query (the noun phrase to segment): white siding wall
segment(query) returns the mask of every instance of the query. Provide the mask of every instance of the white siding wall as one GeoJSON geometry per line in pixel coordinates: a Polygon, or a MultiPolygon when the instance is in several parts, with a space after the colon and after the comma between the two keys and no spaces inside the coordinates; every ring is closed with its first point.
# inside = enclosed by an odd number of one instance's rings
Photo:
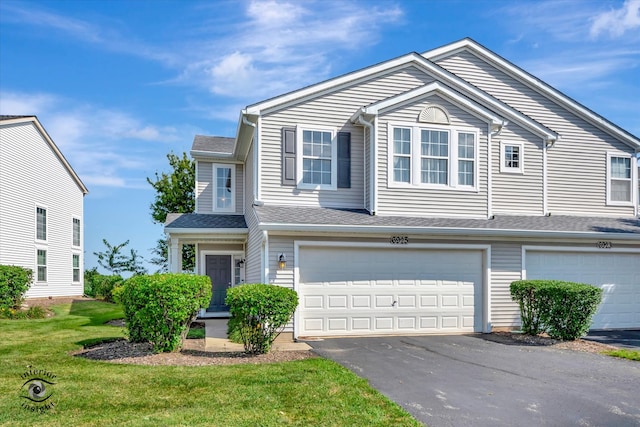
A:
{"type": "Polygon", "coordinates": [[[521,279],[521,243],[499,242],[492,244],[491,261],[491,314],[493,327],[512,327],[519,324],[519,309],[516,303],[511,300],[510,291],[510,286],[511,282],[521,279]]]}
{"type": "MultiPolygon", "coordinates": [[[[215,186],[213,174],[213,166],[214,162],[197,160],[196,194],[197,202],[197,209],[196,213],[201,213],[206,214],[215,213],[213,209],[213,201],[215,186]]],[[[235,214],[242,214],[244,211],[244,176],[242,164],[235,164],[235,214]]]]}
{"type": "Polygon", "coordinates": [[[493,138],[492,143],[492,208],[493,214],[544,215],[543,203],[543,156],[542,139],[521,128],[514,124],[508,124],[499,135],[493,138]],[[523,160],[524,164],[524,174],[501,172],[501,143],[521,143],[524,150],[523,160]]]}
{"type": "Polygon", "coordinates": [[[381,77],[373,78],[367,81],[355,84],[347,88],[338,89],[333,93],[265,114],[262,119],[260,130],[260,137],[262,149],[261,167],[262,181],[262,199],[267,203],[358,208],[364,208],[364,173],[362,160],[364,155],[363,132],[362,126],[354,126],[348,121],[352,114],[360,107],[433,81],[433,79],[414,67],[406,67],[399,70],[393,70],[381,77]],[[334,127],[339,131],[351,132],[351,156],[352,160],[351,179],[351,188],[347,189],[342,188],[335,191],[300,190],[294,187],[281,187],[281,128],[292,127],[300,124],[334,127]]]}
{"type": "Polygon", "coordinates": [[[257,283],[261,281],[261,267],[262,263],[261,258],[262,233],[258,228],[258,224],[254,209],[252,205],[253,201],[253,181],[254,149],[253,146],[250,150],[245,164],[247,173],[246,177],[245,196],[245,220],[249,230],[247,240],[246,248],[245,283],[257,283]]]}
{"type": "Polygon", "coordinates": [[[294,254],[294,248],[293,239],[289,237],[270,236],[269,241],[269,263],[270,275],[269,282],[281,286],[289,288],[293,288],[294,282],[294,267],[295,263],[294,254]],[[278,256],[280,253],[284,253],[286,257],[286,268],[281,271],[278,267],[278,256]]]}
{"type": "Polygon", "coordinates": [[[34,270],[34,283],[27,293],[27,297],[72,296],[83,294],[83,233],[84,225],[82,192],[32,122],[13,125],[0,125],[0,264],[11,265],[19,265],[34,270]],[[36,204],[47,209],[47,243],[36,243],[35,237],[36,204]],[[47,250],[47,283],[37,283],[36,259],[36,247],[47,250]],[[74,216],[81,219],[81,247],[77,248],[72,247],[74,216]],[[80,255],[80,283],[72,283],[72,256],[75,253],[80,255]]]}
{"type": "Polygon", "coordinates": [[[632,153],[631,149],[614,138],[512,77],[497,69],[469,52],[459,52],[436,62],[441,66],[548,127],[561,135],[561,139],[548,151],[548,197],[549,209],[551,213],[618,216],[633,216],[633,207],[606,206],[606,151],[614,149],[632,153]]]}
{"type": "MultiPolygon", "coordinates": [[[[438,96],[431,96],[427,98],[387,113],[381,114],[378,121],[378,215],[439,216],[462,216],[487,217],[487,124],[481,120],[438,96]],[[477,145],[479,149],[478,157],[479,161],[478,170],[478,191],[460,190],[451,188],[441,189],[430,189],[417,187],[411,188],[389,188],[393,183],[388,183],[388,155],[393,156],[393,143],[388,134],[388,123],[400,123],[417,124],[417,119],[421,111],[429,104],[437,104],[445,108],[449,113],[452,126],[461,126],[468,130],[477,131],[479,140],[477,145]]],[[[429,128],[429,123],[419,123],[420,127],[429,128]]]]}

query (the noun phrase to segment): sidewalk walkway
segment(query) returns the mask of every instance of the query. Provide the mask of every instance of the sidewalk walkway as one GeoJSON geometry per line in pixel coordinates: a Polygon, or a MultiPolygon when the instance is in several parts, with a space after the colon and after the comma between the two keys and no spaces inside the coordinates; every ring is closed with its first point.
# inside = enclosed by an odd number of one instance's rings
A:
{"type": "MultiPolygon", "coordinates": [[[[204,319],[205,327],[205,351],[214,352],[243,352],[244,348],[242,344],[233,343],[227,339],[227,325],[228,319],[219,319],[204,319]]],[[[307,351],[312,349],[307,343],[291,341],[290,334],[282,334],[275,341],[272,348],[273,351],[307,351]]]]}

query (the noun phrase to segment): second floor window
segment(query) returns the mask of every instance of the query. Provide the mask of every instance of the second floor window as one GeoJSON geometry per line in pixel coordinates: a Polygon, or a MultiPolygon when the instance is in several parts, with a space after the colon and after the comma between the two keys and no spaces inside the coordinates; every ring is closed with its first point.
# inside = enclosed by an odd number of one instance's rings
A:
{"type": "Polygon", "coordinates": [[[632,202],[632,182],[631,159],[630,157],[625,157],[609,156],[609,201],[615,203],[628,203],[632,202]]]}
{"type": "Polygon", "coordinates": [[[453,127],[440,127],[429,128],[417,126],[390,126],[390,148],[392,152],[389,165],[389,176],[390,184],[432,187],[451,187],[465,189],[475,189],[477,178],[477,133],[453,127]]]}
{"type": "Polygon", "coordinates": [[[213,210],[221,212],[231,212],[235,210],[234,195],[235,187],[234,183],[235,179],[235,165],[227,165],[215,164],[213,167],[214,179],[215,183],[214,188],[214,195],[213,210]]]}
{"type": "Polygon", "coordinates": [[[76,218],[73,218],[73,227],[72,231],[73,235],[72,245],[78,247],[80,246],[81,240],[81,234],[80,219],[76,218]]]}
{"type": "Polygon", "coordinates": [[[47,241],[47,212],[45,208],[40,207],[36,207],[36,239],[38,240],[47,241]]]}
{"type": "Polygon", "coordinates": [[[333,159],[332,136],[331,132],[326,131],[302,130],[302,146],[303,150],[302,157],[302,184],[323,185],[332,185],[332,165],[333,159]]]}

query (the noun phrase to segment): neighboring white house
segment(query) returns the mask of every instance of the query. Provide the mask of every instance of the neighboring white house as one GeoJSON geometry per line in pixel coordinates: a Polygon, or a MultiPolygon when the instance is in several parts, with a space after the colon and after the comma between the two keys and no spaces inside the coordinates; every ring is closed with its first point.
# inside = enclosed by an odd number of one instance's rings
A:
{"type": "Polygon", "coordinates": [[[224,297],[227,288],[244,282],[266,282],[296,289],[301,300],[293,321],[294,336],[485,332],[519,325],[519,307],[510,299],[509,283],[522,278],[554,278],[595,284],[604,288],[604,301],[594,320],[593,328],[640,328],[640,221],[638,217],[638,159],[640,140],[469,38],[420,54],[409,54],[243,108],[234,138],[196,136],[191,153],[196,162],[196,213],[169,215],[164,228],[170,239],[171,270],[180,270],[179,248],[184,244],[196,244],[198,272],[212,277],[214,297],[204,316],[225,315],[224,297]]]}
{"type": "Polygon", "coordinates": [[[83,294],[83,227],[83,198],[88,190],[35,116],[0,116],[0,264],[22,266],[34,270],[33,284],[27,293],[26,297],[75,296],[83,294]]]}

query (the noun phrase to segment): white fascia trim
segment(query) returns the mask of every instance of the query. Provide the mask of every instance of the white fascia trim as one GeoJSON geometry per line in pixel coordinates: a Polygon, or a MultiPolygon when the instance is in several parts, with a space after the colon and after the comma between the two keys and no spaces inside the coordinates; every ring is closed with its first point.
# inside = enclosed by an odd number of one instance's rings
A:
{"type": "Polygon", "coordinates": [[[219,159],[224,160],[233,159],[234,155],[231,153],[225,153],[205,151],[191,150],[190,153],[191,157],[205,158],[210,159],[219,159]]]}
{"type": "Polygon", "coordinates": [[[467,48],[474,54],[494,63],[499,68],[515,77],[526,84],[551,98],[555,101],[586,119],[597,126],[619,138],[624,142],[633,147],[640,148],[640,139],[634,136],[623,129],[609,122],[601,116],[591,111],[547,84],[499,57],[495,54],[472,40],[467,38],[454,43],[422,53],[422,56],[432,61],[436,61],[442,57],[467,48]]]}
{"type": "Polygon", "coordinates": [[[511,237],[533,238],[538,237],[572,239],[589,239],[632,240],[640,241],[640,235],[633,233],[585,232],[560,231],[552,230],[530,230],[508,229],[469,228],[411,227],[341,225],[299,224],[284,224],[262,223],[259,228],[266,231],[313,232],[356,233],[366,233],[375,234],[390,233],[394,235],[403,234],[427,235],[480,236],[511,237]]]}
{"type": "Polygon", "coordinates": [[[248,234],[248,228],[169,228],[165,227],[165,233],[172,234],[186,234],[190,235],[195,234],[201,234],[214,236],[221,235],[226,235],[223,237],[230,237],[227,235],[244,235],[248,234]]]}
{"type": "Polygon", "coordinates": [[[414,61],[425,62],[423,58],[416,52],[413,52],[394,59],[390,60],[356,71],[303,88],[259,103],[248,106],[244,109],[245,113],[258,115],[262,112],[276,106],[303,99],[308,96],[323,92],[329,90],[333,90],[337,87],[344,84],[350,84],[359,79],[368,77],[374,74],[385,71],[392,68],[402,66],[414,61]]]}
{"type": "Polygon", "coordinates": [[[467,109],[486,119],[490,120],[492,125],[501,126],[505,124],[505,120],[493,114],[488,110],[476,103],[445,86],[437,82],[433,82],[426,85],[394,97],[388,98],[384,100],[363,108],[363,113],[368,114],[377,115],[391,108],[429,94],[436,93],[448,99],[459,106],[467,109]]]}

